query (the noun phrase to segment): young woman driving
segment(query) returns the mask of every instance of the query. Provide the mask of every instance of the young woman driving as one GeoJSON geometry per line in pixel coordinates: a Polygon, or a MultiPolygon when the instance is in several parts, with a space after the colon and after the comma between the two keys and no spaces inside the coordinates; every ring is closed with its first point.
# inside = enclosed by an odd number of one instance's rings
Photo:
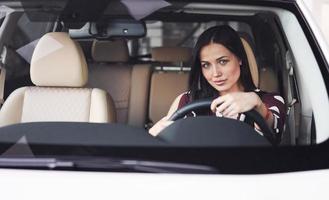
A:
{"type": "Polygon", "coordinates": [[[176,110],[195,100],[209,98],[213,98],[210,108],[202,111],[193,111],[187,116],[206,115],[215,115],[218,117],[224,117],[236,119],[247,123],[254,126],[257,131],[258,126],[250,119],[242,113],[254,109],[264,118],[268,126],[273,128],[273,132],[279,137],[283,127],[285,115],[285,107],[283,98],[277,94],[264,92],[257,89],[253,82],[249,67],[247,56],[240,38],[236,31],[227,25],[223,25],[210,28],[200,35],[193,51],[191,66],[192,66],[189,79],[189,90],[178,96],[172,104],[168,114],[153,126],[149,131],[151,135],[155,136],[166,127],[173,122],[168,119],[176,110]]]}

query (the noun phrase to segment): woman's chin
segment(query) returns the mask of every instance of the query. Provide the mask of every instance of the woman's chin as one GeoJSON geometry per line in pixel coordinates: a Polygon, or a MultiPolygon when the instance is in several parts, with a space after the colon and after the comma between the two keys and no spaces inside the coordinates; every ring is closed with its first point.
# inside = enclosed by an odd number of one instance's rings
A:
{"type": "Polygon", "coordinates": [[[213,87],[220,92],[225,91],[229,89],[229,85],[224,83],[225,84],[217,84],[213,83],[212,85],[211,83],[212,87],[213,87]]]}
{"type": "Polygon", "coordinates": [[[222,84],[218,84],[212,83],[214,84],[211,84],[213,88],[215,88],[221,95],[225,94],[229,92],[239,91],[239,88],[237,87],[234,86],[236,85],[232,85],[227,83],[222,84]]]}

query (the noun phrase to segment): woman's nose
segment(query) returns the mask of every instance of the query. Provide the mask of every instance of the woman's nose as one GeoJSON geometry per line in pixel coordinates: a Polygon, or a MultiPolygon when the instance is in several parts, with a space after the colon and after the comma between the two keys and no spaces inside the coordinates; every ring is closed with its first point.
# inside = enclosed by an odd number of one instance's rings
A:
{"type": "Polygon", "coordinates": [[[213,69],[213,75],[216,76],[221,76],[222,74],[222,73],[219,66],[215,65],[212,66],[214,66],[213,69]]]}

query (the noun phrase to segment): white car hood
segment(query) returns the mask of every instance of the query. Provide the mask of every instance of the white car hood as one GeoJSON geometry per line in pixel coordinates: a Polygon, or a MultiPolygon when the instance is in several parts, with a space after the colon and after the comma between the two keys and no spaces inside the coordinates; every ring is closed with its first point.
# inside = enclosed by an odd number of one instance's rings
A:
{"type": "Polygon", "coordinates": [[[154,199],[158,200],[181,199],[242,199],[263,200],[296,199],[300,200],[305,199],[329,199],[329,194],[327,189],[329,184],[329,170],[320,170],[305,172],[301,172],[261,175],[197,175],[163,174],[125,173],[91,172],[50,171],[42,170],[26,170],[0,169],[0,173],[1,199],[58,199],[114,199],[115,196],[118,199],[154,199]]]}

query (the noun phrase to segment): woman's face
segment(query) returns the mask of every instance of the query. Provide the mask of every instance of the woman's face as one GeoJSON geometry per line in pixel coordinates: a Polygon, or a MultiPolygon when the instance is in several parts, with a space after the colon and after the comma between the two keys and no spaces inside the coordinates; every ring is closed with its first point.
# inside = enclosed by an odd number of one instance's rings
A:
{"type": "Polygon", "coordinates": [[[201,48],[200,55],[201,67],[203,75],[210,85],[213,87],[222,95],[232,92],[241,91],[244,89],[239,85],[240,69],[241,61],[230,51],[224,46],[220,44],[215,43],[211,43],[201,48]]]}

